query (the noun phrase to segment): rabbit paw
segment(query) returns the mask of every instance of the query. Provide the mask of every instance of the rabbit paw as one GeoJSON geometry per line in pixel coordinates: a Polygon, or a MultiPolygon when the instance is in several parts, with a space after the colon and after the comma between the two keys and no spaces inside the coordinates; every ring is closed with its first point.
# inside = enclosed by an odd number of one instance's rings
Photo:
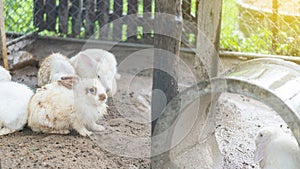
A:
{"type": "Polygon", "coordinates": [[[99,125],[95,123],[96,124],[94,124],[89,128],[93,131],[96,132],[100,132],[105,130],[105,127],[101,125],[99,125]]]}
{"type": "Polygon", "coordinates": [[[86,128],[82,127],[81,128],[75,129],[80,135],[85,136],[91,136],[93,133],[92,132],[87,130],[86,128]]]}

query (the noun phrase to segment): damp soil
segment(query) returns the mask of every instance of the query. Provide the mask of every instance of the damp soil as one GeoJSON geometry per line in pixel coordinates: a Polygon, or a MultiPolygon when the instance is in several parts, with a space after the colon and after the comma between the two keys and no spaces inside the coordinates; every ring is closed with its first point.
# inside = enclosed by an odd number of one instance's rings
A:
{"type": "MultiPolygon", "coordinates": [[[[133,150],[127,147],[119,147],[114,144],[115,138],[103,140],[80,136],[74,131],[67,135],[35,133],[25,126],[24,130],[0,137],[0,160],[1,168],[88,168],[111,169],[127,168],[131,169],[150,168],[150,159],[146,153],[140,155],[140,150],[133,150]],[[130,149],[130,153],[123,152],[130,149]],[[113,148],[118,151],[112,151],[113,148]]],[[[219,147],[223,155],[224,169],[243,169],[260,168],[253,162],[253,153],[255,149],[254,139],[258,129],[264,126],[272,125],[281,126],[287,130],[286,125],[278,115],[273,110],[262,103],[239,95],[224,93],[220,98],[217,106],[216,131],[216,135],[219,147]]],[[[150,101],[152,80],[151,71],[144,71],[138,74],[134,74],[135,70],[130,69],[121,71],[123,81],[118,83],[118,92],[114,98],[109,98],[108,105],[109,106],[107,115],[100,121],[107,129],[105,133],[98,133],[98,137],[110,132],[118,132],[129,137],[136,138],[144,138],[149,139],[151,134],[150,117],[150,101]]],[[[24,49],[36,55],[41,60],[45,57],[53,52],[60,52],[68,56],[72,56],[82,49],[82,44],[39,40],[31,44],[30,47],[24,49]]],[[[37,77],[36,76],[38,68],[31,66],[12,72],[14,81],[26,84],[35,90],[37,77]]],[[[116,55],[118,63],[124,61],[126,57],[140,49],[115,47],[110,50],[116,55]]],[[[180,89],[182,90],[192,84],[190,75],[188,70],[183,67],[180,89]]],[[[238,64],[243,61],[231,58],[221,58],[223,69],[227,69],[238,64]]],[[[185,57],[184,61],[187,65],[191,65],[193,61],[185,57]]],[[[119,143],[129,144],[128,140],[120,138],[119,143]]],[[[142,147],[142,150],[150,152],[150,147],[142,147]]]]}

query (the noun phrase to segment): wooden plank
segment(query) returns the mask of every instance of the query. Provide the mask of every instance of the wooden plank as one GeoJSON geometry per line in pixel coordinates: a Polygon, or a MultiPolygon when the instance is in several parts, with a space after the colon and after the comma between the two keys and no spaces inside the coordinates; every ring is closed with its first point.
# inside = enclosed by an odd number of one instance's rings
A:
{"type": "Polygon", "coordinates": [[[72,37],[75,37],[79,35],[81,31],[82,23],[82,12],[83,4],[83,0],[71,0],[72,5],[70,9],[70,13],[72,18],[72,37]]]}
{"type": "Polygon", "coordinates": [[[5,23],[3,7],[3,3],[2,0],[0,0],[0,36],[1,34],[0,47],[1,48],[0,51],[2,56],[4,67],[7,71],[9,69],[8,62],[7,54],[6,41],[6,37],[5,26],[4,22],[5,23]]]}
{"type": "Polygon", "coordinates": [[[43,30],[44,30],[44,11],[45,13],[44,8],[44,0],[34,0],[34,6],[33,15],[34,25],[37,29],[38,27],[40,31],[43,30]]]}
{"type": "Polygon", "coordinates": [[[58,8],[59,24],[59,32],[65,34],[69,33],[68,32],[68,25],[69,15],[68,4],[68,0],[60,0],[58,8]]]}
{"type": "Polygon", "coordinates": [[[86,0],[85,3],[85,36],[86,38],[90,38],[94,33],[95,27],[96,8],[95,0],[86,0]]]}
{"type": "Polygon", "coordinates": [[[57,14],[56,7],[56,1],[54,0],[46,0],[45,8],[46,18],[46,29],[50,31],[55,31],[56,23],[56,18],[57,14]]]}
{"type": "Polygon", "coordinates": [[[109,26],[108,24],[110,19],[109,10],[110,4],[110,0],[98,0],[97,3],[97,10],[99,26],[100,26],[99,33],[100,39],[107,40],[109,35],[109,26]]]}
{"type": "MultiPolygon", "coordinates": [[[[114,0],[114,8],[113,16],[112,16],[114,21],[115,20],[116,20],[120,18],[121,16],[122,18],[123,6],[123,0],[114,0]]],[[[122,37],[122,26],[121,22],[114,22],[113,27],[113,32],[112,34],[113,40],[118,41],[120,41],[122,37]]]]}
{"type": "Polygon", "coordinates": [[[131,15],[127,22],[126,21],[127,27],[127,38],[129,38],[134,41],[138,40],[137,39],[137,25],[138,27],[137,22],[137,15],[136,15],[138,11],[138,0],[128,0],[128,15],[131,15]]]}

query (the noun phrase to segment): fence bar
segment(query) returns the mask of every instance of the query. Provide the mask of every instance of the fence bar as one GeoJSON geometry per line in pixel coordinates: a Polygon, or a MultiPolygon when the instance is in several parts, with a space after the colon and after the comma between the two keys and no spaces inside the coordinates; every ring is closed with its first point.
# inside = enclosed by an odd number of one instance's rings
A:
{"type": "MultiPolygon", "coordinates": [[[[143,0],[143,5],[144,3],[143,8],[144,12],[149,12],[150,14],[152,7],[152,0],[143,0]]],[[[148,15],[147,15],[147,17],[152,17],[148,15]]]]}
{"type": "Polygon", "coordinates": [[[190,20],[191,18],[191,6],[192,8],[191,4],[191,0],[183,0],[182,4],[183,18],[186,20],[190,20]]]}
{"type": "Polygon", "coordinates": [[[82,16],[82,0],[71,0],[72,4],[71,8],[70,9],[70,13],[72,17],[72,36],[74,37],[80,34],[81,27],[82,25],[82,19],[81,14],[82,16]]]}
{"type": "Polygon", "coordinates": [[[40,31],[44,29],[44,16],[43,18],[44,12],[44,0],[34,0],[33,18],[34,22],[34,26],[38,28],[39,28],[40,31]]]}
{"type": "Polygon", "coordinates": [[[153,22],[150,22],[151,18],[152,2],[154,1],[150,0],[143,0],[144,5],[143,8],[144,12],[143,17],[143,40],[148,42],[150,43],[154,42],[151,39],[151,35],[150,33],[152,29],[153,31],[153,22]]]}
{"type": "Polygon", "coordinates": [[[95,0],[86,0],[85,3],[85,37],[87,38],[91,37],[94,33],[95,25],[96,9],[96,7],[95,0]]]}
{"type": "MultiPolygon", "coordinates": [[[[113,20],[120,19],[118,18],[122,17],[123,7],[123,0],[114,0],[114,10],[113,17],[112,15],[113,20]]],[[[113,26],[113,35],[112,33],[113,40],[117,40],[117,41],[121,40],[122,36],[122,25],[118,24],[115,23],[113,26]]],[[[120,23],[119,21],[118,23],[120,23]]]]}
{"type": "Polygon", "coordinates": [[[55,31],[56,21],[57,12],[56,11],[56,1],[52,0],[46,0],[45,8],[46,18],[46,29],[50,31],[55,31]]]}
{"type": "Polygon", "coordinates": [[[100,26],[99,33],[100,34],[99,37],[100,39],[107,40],[109,35],[109,26],[106,24],[108,24],[110,19],[109,12],[110,1],[108,0],[98,0],[97,3],[97,13],[99,25],[100,26]]]}
{"type": "MultiPolygon", "coordinates": [[[[135,15],[132,15],[132,18],[131,16],[128,24],[127,22],[128,27],[127,28],[127,37],[134,40],[138,40],[136,39],[137,27],[137,21],[136,17],[133,16],[135,15]],[[134,35],[133,37],[129,37],[130,35],[134,35]]],[[[128,0],[128,15],[134,14],[137,14],[138,8],[138,0],[128,0]]]]}
{"type": "Polygon", "coordinates": [[[196,0],[196,16],[194,20],[196,23],[198,21],[198,17],[199,13],[198,13],[197,9],[199,6],[200,1],[198,0],[196,0]]]}
{"type": "Polygon", "coordinates": [[[69,12],[68,7],[68,0],[60,0],[58,8],[59,24],[59,32],[62,33],[67,34],[68,32],[68,21],[69,15],[68,17],[69,12]]]}
{"type": "Polygon", "coordinates": [[[3,9],[3,4],[2,0],[0,0],[0,33],[1,37],[0,44],[0,49],[1,47],[0,51],[2,55],[3,61],[4,66],[7,71],[9,69],[7,55],[6,40],[6,36],[4,22],[5,22],[3,9]]]}

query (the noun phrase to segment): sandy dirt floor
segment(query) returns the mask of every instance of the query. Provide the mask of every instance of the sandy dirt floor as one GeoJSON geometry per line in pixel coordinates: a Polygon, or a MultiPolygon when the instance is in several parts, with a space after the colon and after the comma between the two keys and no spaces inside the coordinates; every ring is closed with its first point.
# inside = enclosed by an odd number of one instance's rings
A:
{"type": "MultiPolygon", "coordinates": [[[[62,135],[33,133],[30,129],[26,128],[22,131],[0,137],[1,168],[93,168],[108,169],[127,168],[131,169],[144,168],[150,168],[150,158],[143,156],[129,157],[134,154],[134,149],[130,153],[122,152],[112,152],[111,148],[118,150],[127,150],[118,147],[114,147],[114,139],[110,140],[106,139],[105,143],[80,136],[75,131],[68,135],[62,135]]],[[[254,138],[258,129],[264,126],[272,125],[281,126],[286,129],[286,125],[276,113],[260,102],[242,96],[225,93],[220,97],[217,109],[217,127],[216,134],[220,149],[224,157],[224,169],[242,169],[259,168],[253,161],[253,152],[255,148],[254,142],[254,138]]],[[[150,138],[150,122],[149,124],[150,113],[149,109],[151,82],[151,72],[145,71],[135,76],[134,69],[129,68],[121,70],[122,77],[116,97],[108,102],[109,107],[108,112],[104,119],[100,121],[107,129],[104,133],[98,134],[104,136],[112,132],[118,132],[131,137],[146,138],[150,138]]],[[[26,50],[37,56],[41,60],[46,56],[53,52],[60,52],[68,56],[72,56],[76,53],[81,50],[82,44],[77,43],[67,44],[65,42],[43,41],[36,41],[26,50]]],[[[13,73],[13,81],[17,81],[28,85],[34,89],[36,85],[36,78],[37,68],[33,67],[26,67],[13,73]]],[[[119,64],[129,55],[138,49],[120,48],[117,47],[110,50],[116,55],[119,64]]],[[[192,84],[190,80],[189,72],[183,72],[180,85],[181,90],[192,84]]],[[[222,59],[223,68],[227,69],[241,62],[238,59],[222,59]]],[[[126,140],[119,139],[119,143],[125,143],[126,140]]],[[[144,149],[149,151],[149,147],[143,147],[144,149]]],[[[191,60],[186,63],[192,64],[191,60]]]]}

